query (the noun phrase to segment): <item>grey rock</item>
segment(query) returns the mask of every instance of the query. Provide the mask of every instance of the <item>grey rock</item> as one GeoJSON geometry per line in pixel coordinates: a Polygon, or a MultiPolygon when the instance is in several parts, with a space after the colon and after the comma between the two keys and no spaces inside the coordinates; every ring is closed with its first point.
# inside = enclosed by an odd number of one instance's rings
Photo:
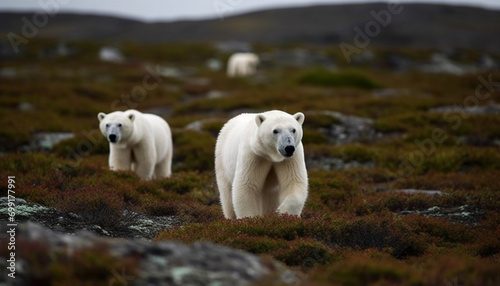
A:
{"type": "MultiPolygon", "coordinates": [[[[36,214],[44,212],[48,210],[46,207],[36,204],[27,203],[24,199],[19,198],[15,198],[12,202],[14,202],[15,206],[15,215],[17,219],[20,217],[29,217],[36,214]]],[[[9,205],[8,207],[9,200],[8,202],[8,197],[0,197],[0,217],[8,216],[8,211],[9,205]]]]}
{"type": "Polygon", "coordinates": [[[394,190],[391,192],[410,194],[423,194],[433,196],[439,196],[443,195],[443,192],[438,190],[427,190],[409,189],[402,189],[398,190],[394,190]]]}
{"type": "Polygon", "coordinates": [[[18,110],[23,111],[31,111],[35,109],[35,106],[31,103],[27,102],[23,102],[18,105],[18,110]]]}
{"type": "Polygon", "coordinates": [[[206,96],[209,99],[214,99],[221,98],[225,96],[226,96],[226,92],[215,90],[211,90],[213,91],[208,92],[206,96]]]}
{"type": "Polygon", "coordinates": [[[463,65],[455,62],[449,59],[445,54],[440,54],[438,53],[431,56],[431,63],[420,66],[420,70],[427,73],[441,73],[448,74],[461,75],[469,73],[474,73],[478,71],[477,67],[470,65],[463,65]]]}
{"type": "MultiPolygon", "coordinates": [[[[152,238],[161,231],[180,224],[179,218],[172,216],[150,216],[128,210],[124,210],[122,215],[116,225],[105,227],[96,224],[84,216],[72,213],[65,213],[55,208],[43,206],[35,203],[29,202],[19,198],[15,198],[15,222],[22,222],[28,221],[35,222],[61,232],[69,234],[73,234],[81,230],[85,229],[94,233],[102,236],[131,238],[135,237],[148,240],[152,238]]],[[[0,197],[0,220],[7,220],[9,216],[8,209],[8,197],[0,197]]]]}
{"type": "Polygon", "coordinates": [[[212,71],[220,71],[223,67],[223,65],[222,61],[216,58],[211,58],[207,60],[205,64],[208,69],[212,71]]]}
{"type": "MultiPolygon", "coordinates": [[[[56,258],[49,255],[57,250],[69,256],[98,244],[100,248],[107,247],[109,255],[122,259],[130,257],[139,257],[138,269],[136,275],[132,276],[125,273],[120,274],[131,285],[226,285],[230,286],[247,285],[257,282],[268,275],[279,277],[277,283],[288,284],[297,284],[301,282],[295,274],[280,263],[269,259],[264,260],[252,254],[207,242],[197,242],[191,245],[171,241],[161,242],[149,242],[141,240],[128,240],[98,237],[89,232],[80,232],[75,235],[64,234],[53,231],[36,223],[27,222],[19,225],[16,240],[35,243],[46,246],[48,260],[56,258]]],[[[27,282],[31,279],[29,271],[31,265],[17,270],[20,282],[27,282]]]]}
{"type": "Polygon", "coordinates": [[[411,90],[407,89],[399,89],[388,88],[384,89],[379,89],[372,92],[372,95],[377,98],[392,97],[402,96],[406,96],[411,94],[411,90]]]}
{"type": "Polygon", "coordinates": [[[338,124],[333,124],[330,128],[326,128],[322,131],[326,133],[332,143],[336,145],[340,145],[357,142],[372,142],[383,135],[379,133],[373,128],[373,119],[369,118],[361,117],[350,115],[346,115],[339,112],[331,111],[320,111],[320,113],[337,118],[340,123],[338,124]]]}
{"type": "Polygon", "coordinates": [[[328,68],[335,68],[335,63],[332,58],[325,54],[320,52],[313,52],[303,49],[295,49],[293,50],[282,50],[274,51],[270,53],[266,53],[261,55],[262,64],[265,68],[266,66],[275,67],[297,67],[301,68],[313,66],[318,67],[320,66],[328,68]]]}
{"type": "Polygon", "coordinates": [[[121,63],[125,61],[125,59],[122,53],[118,48],[112,47],[102,47],[99,52],[99,59],[102,61],[106,62],[121,63]]]}
{"type": "Polygon", "coordinates": [[[436,113],[450,113],[452,112],[470,114],[474,115],[493,114],[499,114],[500,112],[500,105],[492,104],[488,104],[490,105],[486,105],[478,106],[477,105],[471,106],[463,106],[459,105],[451,106],[445,106],[433,108],[429,110],[429,112],[436,113]]]}
{"type": "Polygon", "coordinates": [[[5,78],[12,79],[17,77],[18,75],[18,71],[14,68],[9,67],[5,67],[0,69],[0,78],[5,78]]]}
{"type": "Polygon", "coordinates": [[[316,158],[311,158],[306,158],[306,162],[309,168],[316,168],[321,169],[326,171],[333,170],[345,170],[353,168],[363,167],[368,168],[375,168],[375,163],[371,162],[345,161],[339,158],[328,157],[316,158]]]}
{"type": "MultiPolygon", "coordinates": [[[[218,118],[206,118],[208,119],[203,119],[195,121],[192,122],[185,126],[184,129],[189,130],[191,130],[199,132],[204,132],[205,130],[203,129],[205,125],[206,124],[217,123],[221,123],[221,124],[225,123],[228,119],[218,118]]],[[[211,135],[217,136],[217,133],[213,134],[211,135]]],[[[211,133],[214,133],[213,129],[211,133]]]]}
{"type": "Polygon", "coordinates": [[[433,217],[445,219],[454,222],[459,223],[463,223],[472,225],[476,225],[480,220],[484,219],[485,213],[484,211],[474,207],[467,205],[456,207],[445,207],[435,206],[422,210],[404,210],[398,213],[400,215],[419,214],[428,217],[433,217]]]}
{"type": "Polygon", "coordinates": [[[159,75],[163,77],[174,78],[183,79],[188,77],[194,74],[196,72],[192,69],[186,68],[180,68],[172,66],[163,66],[159,68],[159,75]]]}
{"type": "Polygon", "coordinates": [[[250,43],[246,42],[236,41],[223,41],[216,44],[216,49],[217,49],[222,52],[230,53],[241,52],[250,52],[252,51],[252,47],[250,43]]]}
{"type": "Polygon", "coordinates": [[[33,139],[31,143],[20,148],[24,151],[41,151],[48,150],[52,149],[54,145],[64,140],[74,138],[75,134],[70,132],[37,132],[33,134],[33,139]]]}

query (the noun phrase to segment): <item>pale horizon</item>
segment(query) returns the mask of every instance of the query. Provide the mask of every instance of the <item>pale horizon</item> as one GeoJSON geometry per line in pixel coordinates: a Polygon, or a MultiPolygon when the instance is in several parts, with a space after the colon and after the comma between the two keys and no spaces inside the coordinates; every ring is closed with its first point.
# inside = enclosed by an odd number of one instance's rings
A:
{"type": "MultiPolygon", "coordinates": [[[[136,1],[116,1],[88,0],[84,2],[77,2],[73,0],[57,0],[47,1],[20,0],[16,1],[0,1],[0,12],[34,12],[38,10],[43,10],[42,3],[62,3],[57,8],[57,12],[70,13],[104,15],[131,19],[148,22],[165,22],[181,20],[191,20],[219,18],[262,10],[280,8],[308,6],[320,5],[378,3],[383,3],[389,1],[365,0],[354,0],[350,1],[340,0],[318,0],[314,1],[296,0],[207,0],[203,1],[197,0],[185,0],[181,3],[173,0],[166,1],[158,0],[150,0],[140,3],[136,1]]],[[[476,1],[456,0],[441,0],[437,1],[421,0],[404,0],[395,2],[411,4],[425,3],[430,4],[441,4],[461,6],[468,6],[487,9],[500,10],[500,0],[480,0],[476,1]]]]}

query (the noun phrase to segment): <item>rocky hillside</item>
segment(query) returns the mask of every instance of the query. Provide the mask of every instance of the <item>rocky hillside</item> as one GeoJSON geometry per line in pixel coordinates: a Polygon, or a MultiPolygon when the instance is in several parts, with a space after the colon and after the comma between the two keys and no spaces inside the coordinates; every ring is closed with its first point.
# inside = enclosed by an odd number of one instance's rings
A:
{"type": "MultiPolygon", "coordinates": [[[[19,253],[29,267],[17,266],[15,278],[16,285],[53,285],[42,273],[53,270],[48,267],[49,263],[62,262],[71,266],[61,266],[61,274],[78,276],[84,274],[80,278],[93,285],[207,285],[245,285],[265,279],[289,285],[300,281],[296,275],[282,264],[273,260],[260,258],[249,253],[205,242],[188,245],[177,242],[162,242],[154,243],[141,240],[121,240],[98,237],[89,232],[81,232],[77,236],[58,233],[34,223],[26,223],[19,226],[16,241],[20,248],[19,253]],[[34,265],[42,256],[48,264],[42,265],[34,265]],[[82,273],[72,273],[72,266],[78,267],[82,273]],[[45,256],[48,250],[53,255],[45,256]],[[103,275],[107,275],[108,279],[102,279],[103,275]]],[[[59,283],[65,284],[64,276],[59,278],[59,283]]],[[[1,282],[6,276],[2,275],[1,282]]]]}
{"type": "MultiPolygon", "coordinates": [[[[356,33],[354,28],[358,27],[365,32],[367,22],[376,19],[372,12],[388,11],[387,4],[365,4],[363,5],[333,5],[267,10],[218,19],[195,21],[180,21],[168,23],[147,23],[111,17],[68,14],[59,14],[49,20],[48,24],[37,33],[37,38],[53,38],[67,40],[104,40],[108,41],[121,40],[140,42],[194,42],[217,41],[243,41],[248,42],[338,44],[342,42],[352,43],[356,33]]],[[[447,49],[451,47],[473,48],[491,52],[498,51],[500,46],[500,38],[492,36],[500,30],[500,12],[475,8],[455,6],[412,4],[403,4],[397,10],[370,41],[376,45],[405,46],[447,49]]],[[[32,20],[34,14],[0,13],[2,20],[0,34],[4,39],[10,31],[21,36],[23,25],[22,17],[32,20]]]]}

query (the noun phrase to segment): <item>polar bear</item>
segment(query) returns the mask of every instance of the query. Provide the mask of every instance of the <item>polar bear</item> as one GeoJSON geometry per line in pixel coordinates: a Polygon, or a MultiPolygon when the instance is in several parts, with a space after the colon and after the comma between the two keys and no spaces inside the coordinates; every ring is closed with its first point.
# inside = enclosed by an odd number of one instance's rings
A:
{"type": "Polygon", "coordinates": [[[220,195],[220,199],[225,218],[231,219],[256,216],[271,212],[285,213],[300,216],[308,194],[308,179],[302,142],[302,127],[305,117],[301,112],[291,115],[282,111],[274,110],[257,114],[248,113],[239,115],[231,119],[223,126],[217,139],[215,153],[215,165],[216,179],[220,195]]]}
{"type": "Polygon", "coordinates": [[[141,178],[145,180],[168,177],[171,175],[171,164],[173,152],[173,145],[170,127],[166,121],[157,115],[144,113],[132,109],[123,112],[118,111],[107,114],[101,112],[97,116],[100,122],[100,129],[102,133],[108,140],[110,144],[109,166],[111,170],[132,170],[141,178]]]}
{"type": "Polygon", "coordinates": [[[256,68],[259,63],[259,58],[256,54],[252,53],[235,53],[229,58],[227,66],[227,77],[243,77],[252,75],[256,73],[256,68]]]}

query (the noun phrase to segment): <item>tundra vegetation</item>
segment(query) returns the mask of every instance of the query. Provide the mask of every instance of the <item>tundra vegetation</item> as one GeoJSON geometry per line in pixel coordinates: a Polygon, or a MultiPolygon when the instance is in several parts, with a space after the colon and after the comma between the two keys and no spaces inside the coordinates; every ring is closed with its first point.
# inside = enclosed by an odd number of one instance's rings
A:
{"type": "MultiPolygon", "coordinates": [[[[119,45],[127,61],[120,63],[101,62],[97,57],[99,44],[92,42],[67,42],[77,52],[64,56],[41,56],[44,51],[57,47],[58,43],[33,39],[20,57],[2,60],[0,88],[0,174],[16,176],[16,197],[81,216],[91,224],[110,229],[127,223],[127,211],[154,216],[176,216],[182,224],[156,233],[155,241],[173,240],[183,242],[208,241],[276,259],[300,273],[308,285],[498,285],[500,281],[500,114],[496,103],[500,101],[499,85],[484,86],[477,97],[477,88],[485,82],[500,82],[499,69],[458,75],[426,73],[415,69],[395,72],[387,63],[387,55],[398,55],[417,63],[426,63],[436,51],[373,48],[371,62],[346,64],[337,48],[301,46],[255,46],[255,53],[299,48],[310,53],[323,52],[336,62],[336,70],[311,66],[278,68],[264,61],[254,77],[229,79],[223,70],[213,70],[204,65],[209,58],[225,61],[230,55],[207,44],[145,45],[126,43],[119,45]],[[300,111],[306,115],[303,140],[309,176],[309,196],[301,218],[274,214],[238,220],[225,220],[220,209],[214,175],[214,155],[215,139],[224,122],[237,113],[270,110],[278,109],[293,113],[300,111]],[[108,144],[98,131],[97,112],[111,112],[114,107],[158,113],[168,121],[173,131],[174,153],[172,178],[142,181],[131,172],[112,172],[107,169],[108,144]],[[341,144],[336,141],[339,127],[342,136],[350,132],[343,119],[330,111],[368,119],[374,136],[360,136],[341,144]],[[61,142],[49,149],[33,147],[33,135],[39,132],[73,132],[76,137],[61,142]],[[442,109],[446,106],[483,108],[489,112],[473,112],[458,108],[442,109]],[[438,194],[428,195],[424,190],[438,190],[438,194]],[[14,71],[14,76],[4,76],[7,70],[14,71]]],[[[108,256],[105,249],[91,249],[75,253],[71,264],[62,254],[49,260],[43,245],[31,244],[18,247],[18,255],[25,257],[42,281],[81,285],[82,279],[105,284],[112,268],[126,267],[131,274],[138,261],[119,261],[108,256]]],[[[454,61],[468,65],[480,59],[478,51],[458,50],[454,61]]],[[[500,55],[490,55],[499,63],[500,55]]],[[[6,183],[0,187],[6,193],[6,183]]]]}

